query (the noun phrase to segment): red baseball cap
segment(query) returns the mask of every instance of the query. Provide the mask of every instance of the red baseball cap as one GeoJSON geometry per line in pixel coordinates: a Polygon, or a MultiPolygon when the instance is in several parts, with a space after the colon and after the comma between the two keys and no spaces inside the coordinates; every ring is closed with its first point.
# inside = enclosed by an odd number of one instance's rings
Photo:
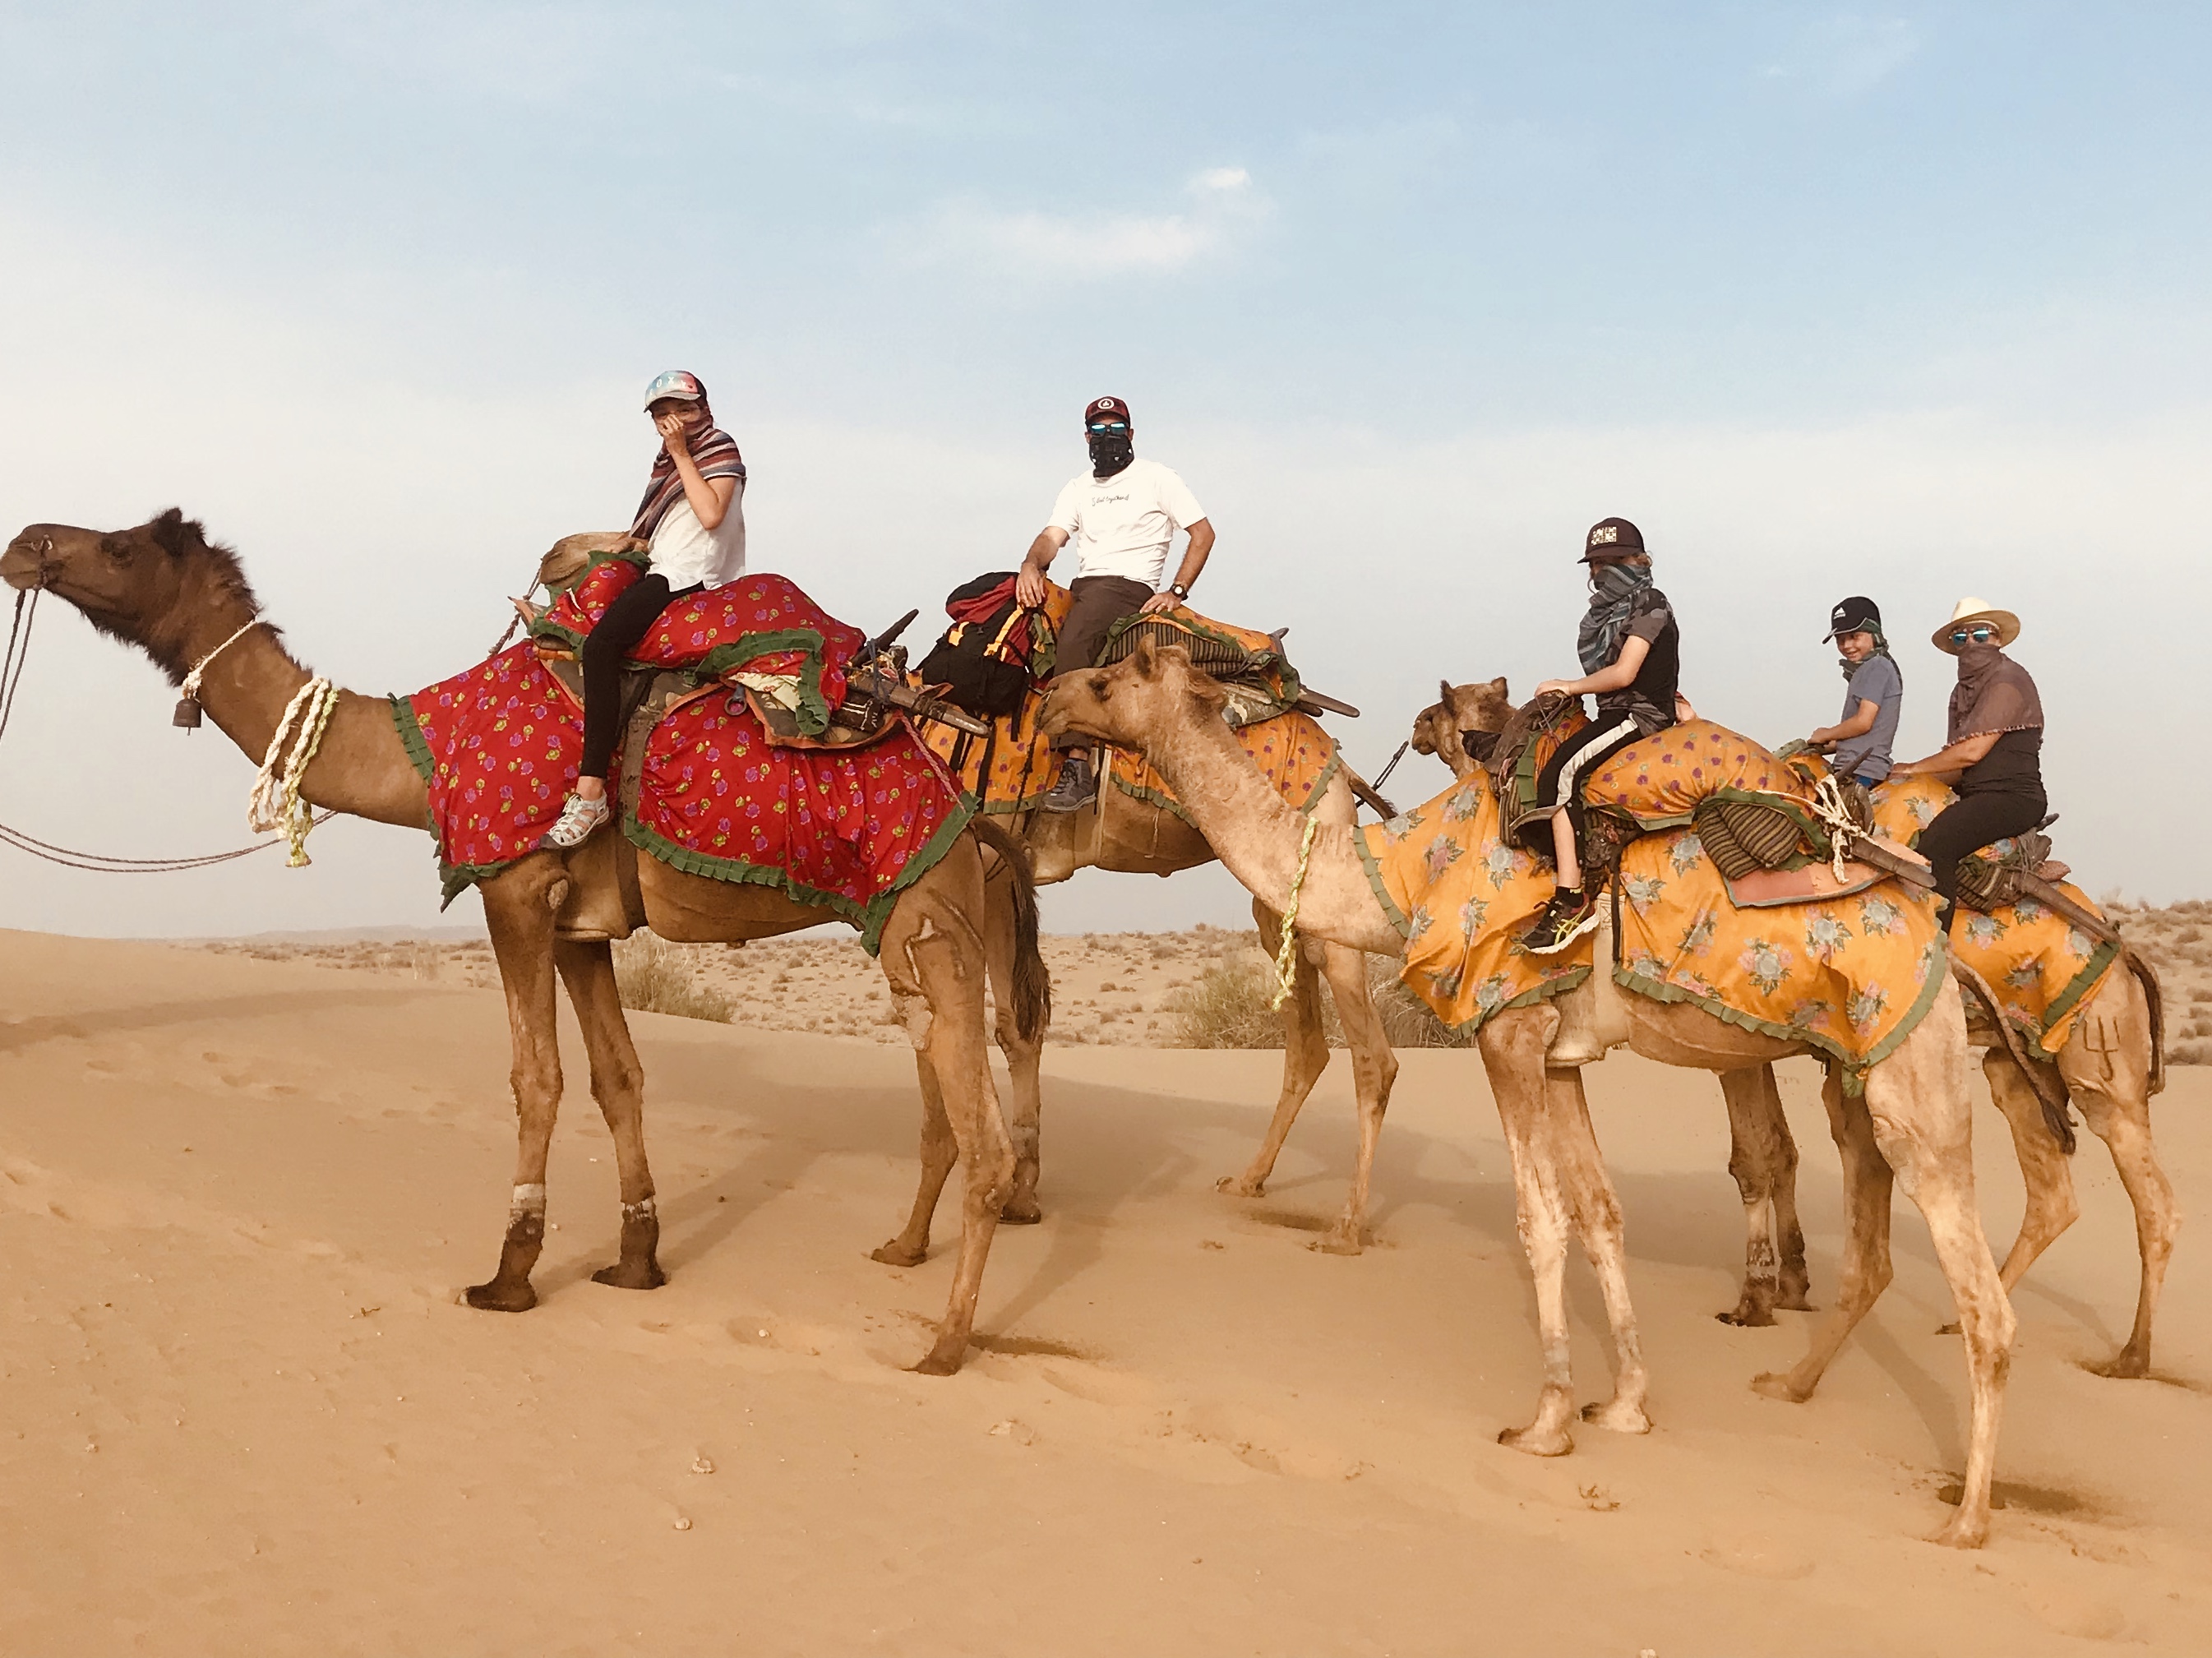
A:
{"type": "Polygon", "coordinates": [[[1110,396],[1103,396],[1093,400],[1086,406],[1082,421],[1085,427],[1100,419],[1119,419],[1133,428],[1133,421],[1126,402],[1110,396]]]}

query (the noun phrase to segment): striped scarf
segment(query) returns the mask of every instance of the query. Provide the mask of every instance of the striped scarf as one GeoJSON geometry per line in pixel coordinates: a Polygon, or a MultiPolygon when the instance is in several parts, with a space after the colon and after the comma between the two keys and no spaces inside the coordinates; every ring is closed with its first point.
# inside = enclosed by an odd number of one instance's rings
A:
{"type": "MultiPolygon", "coordinates": [[[[726,477],[744,480],[747,472],[735,439],[715,426],[702,383],[698,405],[706,418],[705,426],[689,436],[689,452],[702,478],[726,477]]],[[[684,496],[684,484],[665,442],[653,464],[648,483],[629,531],[633,537],[649,541],[670,510],[684,496]]]]}

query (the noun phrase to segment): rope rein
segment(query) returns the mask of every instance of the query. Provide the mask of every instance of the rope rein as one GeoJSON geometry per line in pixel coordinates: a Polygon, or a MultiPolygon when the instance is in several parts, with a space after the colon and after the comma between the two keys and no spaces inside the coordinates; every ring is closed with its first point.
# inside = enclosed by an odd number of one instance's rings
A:
{"type": "Polygon", "coordinates": [[[18,686],[27,659],[31,627],[42,589],[35,587],[16,592],[10,632],[4,656],[0,656],[0,734],[4,734],[12,711],[18,686]]]}
{"type": "Polygon", "coordinates": [[[339,696],[331,680],[316,676],[301,687],[288,704],[258,772],[249,800],[248,827],[257,832],[282,831],[289,843],[289,867],[304,867],[311,863],[304,846],[316,820],[300,794],[302,780],[319,748],[339,696]]]}
{"type": "Polygon", "coordinates": [[[1306,817],[1298,859],[1281,923],[1279,945],[1274,965],[1278,987],[1270,1003],[1271,1008],[1279,1010],[1294,990],[1296,981],[1296,941],[1294,930],[1304,885],[1309,871],[1312,849],[1319,825],[1317,817],[1310,812],[1306,817]]]}

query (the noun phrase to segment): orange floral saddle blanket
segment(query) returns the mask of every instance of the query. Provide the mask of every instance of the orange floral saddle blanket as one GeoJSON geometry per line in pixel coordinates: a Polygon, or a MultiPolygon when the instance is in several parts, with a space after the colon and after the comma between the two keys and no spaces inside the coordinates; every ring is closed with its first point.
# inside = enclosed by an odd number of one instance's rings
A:
{"type": "MultiPolygon", "coordinates": [[[[739,687],[768,681],[806,730],[822,731],[845,693],[845,667],[864,635],[824,614],[787,577],[759,574],[672,604],[632,654],[639,661],[681,671],[696,682],[694,694],[677,700],[651,732],[618,827],[637,850],[689,872],[731,882],[771,885],[853,923],[872,951],[898,893],[944,856],[972,815],[973,805],[909,723],[893,719],[876,740],[850,748],[794,748],[775,742],[739,687]]],[[[547,666],[542,651],[576,647],[609,601],[639,574],[630,560],[605,560],[532,626],[532,637],[453,677],[391,702],[396,727],[428,787],[447,900],[532,852],[558,816],[580,765],[582,719],[577,695],[547,666]]]]}

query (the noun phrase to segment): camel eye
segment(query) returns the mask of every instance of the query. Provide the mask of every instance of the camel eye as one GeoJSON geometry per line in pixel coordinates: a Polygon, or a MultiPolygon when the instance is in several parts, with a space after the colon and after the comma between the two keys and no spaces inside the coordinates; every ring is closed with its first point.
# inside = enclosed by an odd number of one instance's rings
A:
{"type": "Polygon", "coordinates": [[[1110,694],[1108,677],[1103,673],[1097,673],[1092,676],[1090,682],[1091,689],[1094,695],[1103,701],[1107,699],[1110,694]]]}
{"type": "Polygon", "coordinates": [[[101,550],[107,558],[117,563],[127,563],[132,556],[132,550],[129,543],[121,537],[106,536],[101,540],[101,550]]]}

